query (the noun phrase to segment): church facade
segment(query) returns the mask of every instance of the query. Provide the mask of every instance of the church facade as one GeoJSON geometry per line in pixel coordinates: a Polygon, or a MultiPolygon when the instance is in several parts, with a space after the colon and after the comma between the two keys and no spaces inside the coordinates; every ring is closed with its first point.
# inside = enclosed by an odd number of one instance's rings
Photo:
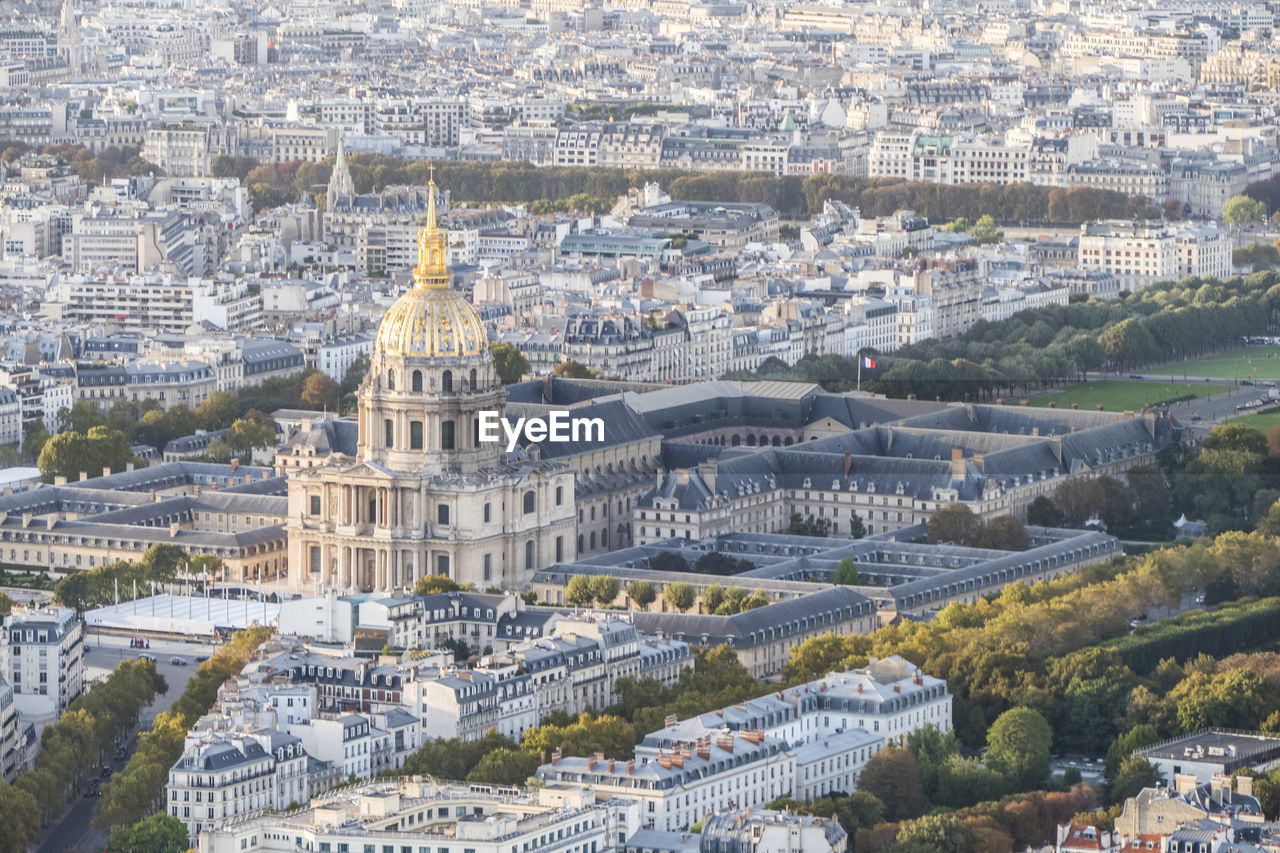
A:
{"type": "Polygon", "coordinates": [[[480,588],[523,588],[538,569],[573,557],[577,515],[573,471],[558,462],[533,457],[510,460],[503,442],[481,441],[481,417],[505,412],[506,392],[493,366],[486,331],[474,307],[449,286],[445,239],[436,217],[434,180],[430,184],[426,223],[420,232],[413,286],[385,313],[376,339],[369,371],[358,391],[358,439],[354,457],[335,452],[319,465],[289,471],[289,584],[300,593],[373,591],[391,593],[411,591],[420,577],[437,573],[480,588]]]}

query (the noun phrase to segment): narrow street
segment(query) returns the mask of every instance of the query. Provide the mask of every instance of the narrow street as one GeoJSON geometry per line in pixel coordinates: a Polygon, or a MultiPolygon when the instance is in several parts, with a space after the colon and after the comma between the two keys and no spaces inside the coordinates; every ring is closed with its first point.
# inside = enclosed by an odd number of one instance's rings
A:
{"type": "MultiPolygon", "coordinates": [[[[158,671],[166,679],[168,690],[156,698],[141,714],[139,731],[147,730],[157,715],[170,709],[183,692],[198,666],[194,657],[211,655],[216,647],[198,643],[152,641],[152,647],[145,652],[155,657],[158,671]],[[187,665],[169,663],[172,657],[182,658],[187,665]]],[[[44,829],[36,849],[37,853],[64,853],[69,850],[85,853],[104,850],[108,840],[108,832],[91,828],[90,823],[101,798],[95,796],[76,799],[59,820],[44,829]]],[[[141,650],[129,648],[127,637],[107,636],[98,637],[90,631],[86,636],[86,682],[95,681],[108,675],[122,659],[136,657],[141,650]]],[[[123,768],[137,747],[137,733],[125,745],[125,757],[108,762],[114,774],[123,768]]]]}

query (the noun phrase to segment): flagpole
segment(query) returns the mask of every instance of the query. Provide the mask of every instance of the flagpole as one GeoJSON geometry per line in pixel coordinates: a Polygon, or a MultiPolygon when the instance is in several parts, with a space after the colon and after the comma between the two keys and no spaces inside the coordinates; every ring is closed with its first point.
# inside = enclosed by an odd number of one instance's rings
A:
{"type": "Polygon", "coordinates": [[[861,388],[861,373],[863,358],[859,355],[857,363],[857,391],[860,392],[861,388]]]}

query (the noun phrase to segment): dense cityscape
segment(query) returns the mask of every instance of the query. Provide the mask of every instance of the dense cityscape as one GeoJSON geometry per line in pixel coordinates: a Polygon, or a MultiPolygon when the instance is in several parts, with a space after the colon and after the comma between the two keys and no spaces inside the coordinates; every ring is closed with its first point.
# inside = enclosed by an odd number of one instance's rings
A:
{"type": "Polygon", "coordinates": [[[0,0],[0,853],[1280,853],[1280,88],[1280,2],[766,2],[762,0],[368,0],[0,0]]]}

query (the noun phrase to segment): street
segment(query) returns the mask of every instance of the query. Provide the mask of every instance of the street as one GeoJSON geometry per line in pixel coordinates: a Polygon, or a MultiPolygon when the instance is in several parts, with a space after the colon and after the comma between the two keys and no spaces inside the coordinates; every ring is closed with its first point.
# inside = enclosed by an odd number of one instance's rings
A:
{"type": "MultiPolygon", "coordinates": [[[[106,677],[121,660],[145,653],[155,657],[158,672],[165,678],[168,690],[155,698],[154,702],[143,711],[140,720],[140,730],[144,732],[159,713],[169,710],[183,692],[197,668],[195,657],[211,655],[216,647],[196,642],[169,642],[153,641],[149,650],[130,649],[128,637],[98,636],[88,632],[85,639],[86,651],[86,683],[106,677]],[[175,656],[183,658],[188,664],[183,666],[170,663],[169,659],[175,656]]],[[[76,799],[59,821],[45,828],[36,853],[63,853],[69,849],[84,853],[104,850],[108,839],[107,832],[90,828],[90,822],[99,801],[98,797],[76,799]]],[[[109,762],[114,774],[123,768],[137,746],[136,734],[126,743],[126,757],[109,762]]]]}

